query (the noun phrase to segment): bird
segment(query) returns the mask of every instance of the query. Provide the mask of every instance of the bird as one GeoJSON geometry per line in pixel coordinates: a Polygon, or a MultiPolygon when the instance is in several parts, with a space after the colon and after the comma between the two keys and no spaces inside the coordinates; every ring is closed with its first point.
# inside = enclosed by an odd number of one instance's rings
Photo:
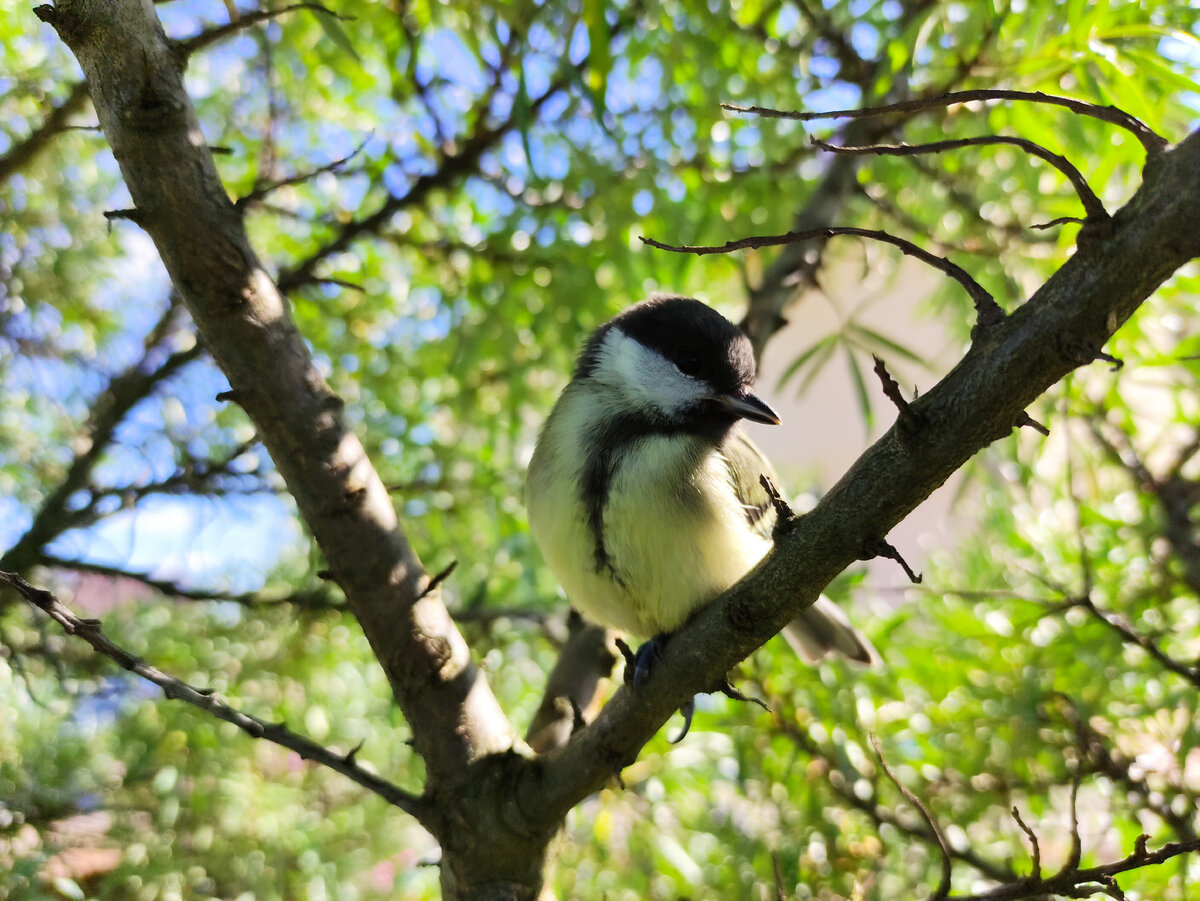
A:
{"type": "MultiPolygon", "coordinates": [[[[597,328],[585,342],[572,375],[542,427],[528,467],[526,501],[530,532],[570,603],[589,621],[646,641],[636,654],[635,688],[671,633],[752,569],[770,549],[777,513],[761,477],[777,481],[772,465],[739,426],[742,421],[779,425],[779,416],[751,390],[757,371],[749,338],[720,313],[695,298],[659,293],[631,306],[597,328]]],[[[833,651],[865,665],[876,662],[876,651],[832,601],[822,596],[782,630],[785,638],[802,658],[813,663],[833,651]]],[[[685,709],[685,734],[691,709],[685,709]]]]}

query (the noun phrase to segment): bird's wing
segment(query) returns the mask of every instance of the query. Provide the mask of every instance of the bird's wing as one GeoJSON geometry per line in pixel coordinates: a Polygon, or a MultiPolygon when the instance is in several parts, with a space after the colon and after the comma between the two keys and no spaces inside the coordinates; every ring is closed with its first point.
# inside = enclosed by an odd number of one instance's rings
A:
{"type": "Polygon", "coordinates": [[[750,526],[763,537],[771,539],[776,519],[776,511],[759,478],[765,474],[773,483],[778,484],[777,477],[769,462],[754,443],[739,428],[730,436],[722,450],[728,468],[730,481],[743,508],[750,526]]]}
{"type": "MultiPolygon", "coordinates": [[[[831,600],[823,596],[804,610],[783,630],[784,636],[802,658],[815,663],[833,650],[849,659],[870,666],[880,658],[871,643],[854,628],[844,614],[831,600]]],[[[732,434],[722,450],[728,466],[730,480],[752,528],[764,537],[771,539],[777,515],[774,507],[759,478],[765,474],[778,488],[778,481],[773,468],[754,443],[739,430],[732,434]]]]}

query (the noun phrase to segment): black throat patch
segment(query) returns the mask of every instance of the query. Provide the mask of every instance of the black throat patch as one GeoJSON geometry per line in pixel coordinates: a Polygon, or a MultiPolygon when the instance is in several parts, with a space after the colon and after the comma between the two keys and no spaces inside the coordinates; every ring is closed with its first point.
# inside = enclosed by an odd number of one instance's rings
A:
{"type": "Polygon", "coordinates": [[[604,516],[614,475],[624,456],[633,445],[649,436],[689,434],[707,439],[714,448],[719,447],[733,425],[733,420],[698,420],[689,427],[663,420],[629,415],[611,418],[590,436],[588,456],[582,471],[581,492],[589,530],[593,540],[594,561],[597,573],[608,572],[619,585],[626,586],[617,564],[610,555],[604,532],[604,516]]]}

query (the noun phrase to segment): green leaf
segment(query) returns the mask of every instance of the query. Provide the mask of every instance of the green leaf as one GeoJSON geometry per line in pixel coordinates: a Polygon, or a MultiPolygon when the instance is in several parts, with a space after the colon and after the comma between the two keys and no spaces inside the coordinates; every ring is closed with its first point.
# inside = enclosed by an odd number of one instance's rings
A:
{"type": "MultiPolygon", "coordinates": [[[[789,364],[779,378],[776,385],[776,390],[782,390],[809,362],[814,361],[809,373],[819,371],[824,364],[829,358],[835,348],[840,336],[836,332],[824,337],[806,349],[789,364]]],[[[802,383],[806,386],[811,379],[811,375],[802,383]]],[[[803,387],[797,392],[802,393],[803,387]]]]}
{"type": "Polygon", "coordinates": [[[873,412],[869,390],[861,368],[855,354],[850,348],[846,346],[845,355],[860,412],[868,432],[873,424],[873,412]]]}
{"type": "Polygon", "coordinates": [[[315,18],[325,33],[340,50],[361,66],[364,62],[337,18],[323,11],[306,7],[315,18]]]}
{"type": "Polygon", "coordinates": [[[929,372],[932,368],[930,361],[916,351],[870,328],[859,323],[852,323],[847,326],[848,331],[861,338],[868,347],[874,345],[874,349],[882,349],[887,351],[891,354],[902,358],[920,366],[929,372]]]}

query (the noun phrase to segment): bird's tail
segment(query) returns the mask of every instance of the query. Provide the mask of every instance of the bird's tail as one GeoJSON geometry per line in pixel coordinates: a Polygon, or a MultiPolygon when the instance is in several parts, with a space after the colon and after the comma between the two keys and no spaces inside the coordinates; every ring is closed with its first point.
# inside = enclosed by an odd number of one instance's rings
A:
{"type": "Polygon", "coordinates": [[[841,609],[826,597],[821,596],[815,603],[805,609],[781,631],[783,636],[801,658],[810,663],[817,662],[832,652],[836,652],[850,660],[867,665],[877,664],[880,657],[870,642],[853,627],[841,609]]]}

